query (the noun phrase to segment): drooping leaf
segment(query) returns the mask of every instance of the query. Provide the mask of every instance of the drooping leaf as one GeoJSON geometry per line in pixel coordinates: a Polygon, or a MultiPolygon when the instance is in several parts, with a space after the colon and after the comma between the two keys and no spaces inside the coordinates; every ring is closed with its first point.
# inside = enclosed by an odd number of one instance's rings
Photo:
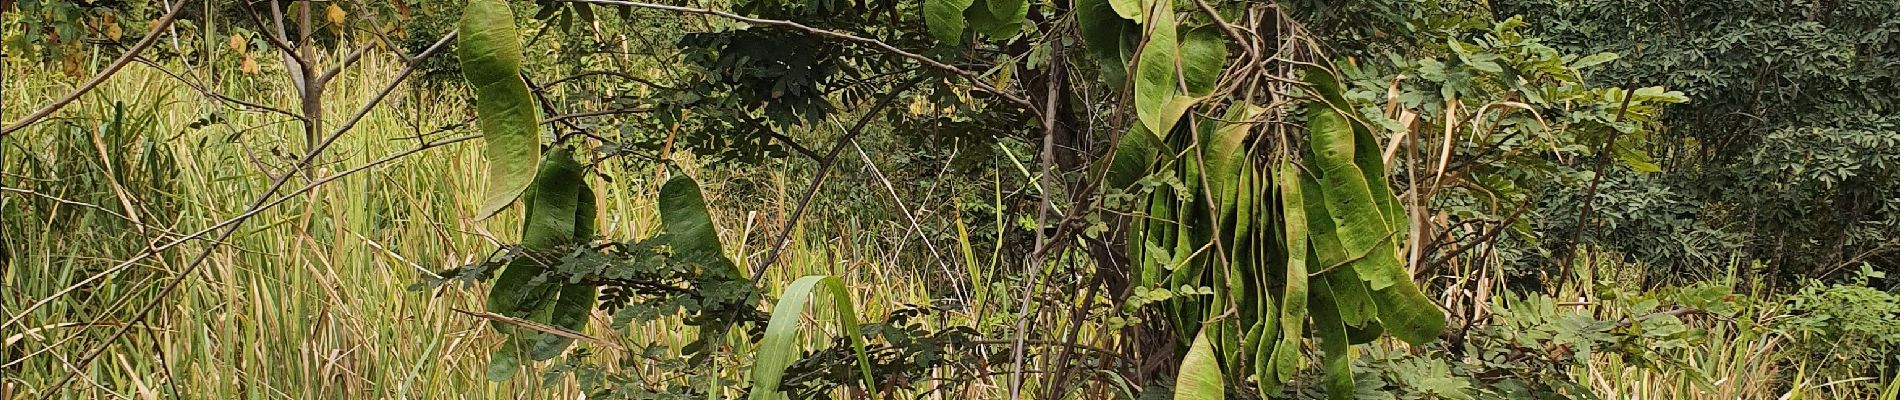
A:
{"type": "Polygon", "coordinates": [[[1228,53],[1226,37],[1219,28],[1211,26],[1201,26],[1187,31],[1181,35],[1179,44],[1181,74],[1189,94],[1195,97],[1203,97],[1209,95],[1215,88],[1224,69],[1228,53]]]}
{"type": "Polygon", "coordinates": [[[528,208],[529,218],[522,234],[522,246],[531,250],[551,250],[575,243],[581,193],[584,186],[582,168],[573,157],[572,151],[564,147],[557,147],[548,153],[533,183],[535,196],[528,208]]]}
{"type": "Polygon", "coordinates": [[[1134,103],[1138,119],[1151,133],[1164,134],[1172,129],[1172,119],[1178,119],[1180,113],[1169,111],[1175,109],[1186,110],[1178,104],[1191,103],[1176,100],[1179,86],[1177,62],[1179,56],[1176,24],[1169,0],[1150,0],[1144,2],[1144,7],[1159,8],[1164,12],[1157,12],[1144,24],[1146,39],[1138,57],[1134,91],[1134,103]],[[1166,118],[1170,113],[1176,118],[1166,118]],[[1169,103],[1177,103],[1173,108],[1169,103]]]}
{"type": "Polygon", "coordinates": [[[726,256],[700,189],[695,180],[681,173],[666,182],[660,189],[658,203],[662,221],[669,238],[669,243],[675,255],[700,263],[705,272],[716,277],[731,278],[742,277],[736,265],[726,256]]]}
{"type": "MultiPolygon", "coordinates": [[[[547,323],[553,326],[584,333],[590,313],[598,303],[598,291],[595,285],[579,282],[557,282],[560,286],[556,299],[546,306],[547,323]]],[[[577,204],[574,220],[574,239],[578,242],[587,241],[595,235],[597,211],[594,191],[582,180],[577,192],[577,204]]],[[[541,334],[530,352],[530,358],[537,361],[550,359],[562,353],[574,340],[559,335],[541,334]]],[[[565,152],[564,148],[555,152],[565,152]]]]}
{"type": "Polygon", "coordinates": [[[752,377],[751,400],[774,400],[786,398],[779,389],[786,368],[802,354],[799,350],[798,326],[807,304],[814,290],[822,289],[830,295],[842,330],[852,344],[866,390],[870,392],[869,398],[878,398],[864,337],[860,334],[856,313],[842,280],[833,276],[811,275],[797,279],[789,285],[774,308],[757,351],[752,377]]]}
{"type": "MultiPolygon", "coordinates": [[[[1250,161],[1244,147],[1254,125],[1251,121],[1265,109],[1249,104],[1239,104],[1231,107],[1225,115],[1215,124],[1219,128],[1202,130],[1205,136],[1201,141],[1204,161],[1207,166],[1208,188],[1216,200],[1223,218],[1234,212],[1240,191],[1239,186],[1243,169],[1250,161]]],[[[1244,223],[1225,219],[1224,223],[1244,223]]]]}
{"type": "MultiPolygon", "coordinates": [[[[524,253],[511,261],[499,275],[489,290],[485,305],[490,312],[534,322],[553,324],[558,311],[564,319],[573,320],[573,308],[580,308],[580,322],[567,322],[571,325],[584,324],[585,313],[592,307],[590,294],[585,305],[571,304],[564,306],[557,305],[564,282],[549,281],[545,273],[558,256],[557,251],[576,242],[576,236],[583,228],[591,237],[594,208],[591,192],[585,188],[581,166],[573,159],[571,149],[555,148],[543,159],[527,195],[522,196],[528,208],[522,224],[521,243],[524,253]],[[584,226],[578,223],[584,212],[589,222],[584,226]],[[583,191],[588,199],[582,202],[583,191]]],[[[491,326],[510,337],[495,354],[488,372],[491,379],[504,380],[512,376],[526,352],[529,359],[542,360],[556,355],[569,344],[552,336],[515,327],[495,320],[491,326]]],[[[581,290],[577,289],[573,302],[581,301],[581,290]]],[[[593,287],[585,287],[587,293],[592,294],[593,287]]]]}
{"type": "Polygon", "coordinates": [[[971,6],[974,0],[927,0],[923,6],[925,21],[931,34],[939,40],[951,44],[960,44],[965,24],[964,19],[965,10],[971,6]]]}
{"type": "Polygon", "coordinates": [[[1140,179],[1149,175],[1155,163],[1158,153],[1163,150],[1165,145],[1161,139],[1141,126],[1137,125],[1130,127],[1129,131],[1122,136],[1116,145],[1115,156],[1111,159],[1105,182],[1113,189],[1128,189],[1140,179]]]}
{"type": "Polygon", "coordinates": [[[1336,236],[1356,272],[1369,283],[1371,289],[1378,290],[1410,278],[1398,263],[1392,241],[1395,231],[1386,221],[1379,203],[1375,201],[1364,175],[1354,160],[1354,131],[1340,113],[1326,103],[1315,103],[1308,108],[1308,129],[1313,157],[1310,161],[1319,174],[1319,180],[1325,199],[1325,206],[1336,230],[1336,236]]]}
{"type": "Polygon", "coordinates": [[[1380,322],[1388,332],[1402,340],[1415,345],[1421,345],[1436,340],[1446,327],[1446,317],[1443,311],[1433,302],[1422,294],[1411,280],[1407,279],[1396,283],[1392,286],[1374,291],[1373,298],[1380,311],[1380,322]]]}
{"type": "Polygon", "coordinates": [[[1173,400],[1225,400],[1224,384],[1221,367],[1207,331],[1204,329],[1196,336],[1182,362],[1177,376],[1173,400]]]}
{"type": "MultiPolygon", "coordinates": [[[[581,178],[580,167],[565,148],[557,148],[543,161],[529,194],[524,197],[528,210],[522,223],[521,244],[525,253],[511,261],[498,276],[489,290],[486,307],[491,312],[519,318],[528,318],[551,300],[558,286],[540,279],[555,256],[549,253],[573,242],[581,178]]],[[[498,322],[493,325],[504,333],[512,332],[511,326],[498,322]]]]}
{"type": "Polygon", "coordinates": [[[1312,190],[1312,186],[1304,186],[1303,181],[1311,180],[1289,159],[1280,165],[1278,176],[1287,260],[1280,305],[1281,341],[1276,347],[1273,357],[1273,368],[1276,375],[1263,377],[1263,383],[1276,387],[1290,381],[1300,364],[1300,341],[1305,331],[1303,325],[1308,313],[1308,301],[1309,227],[1312,222],[1308,217],[1306,200],[1312,198],[1306,193],[1312,190]]]}
{"type": "MultiPolygon", "coordinates": [[[[1312,135],[1315,164],[1321,165],[1328,213],[1333,213],[1339,241],[1355,273],[1367,283],[1380,324],[1387,332],[1409,343],[1422,344],[1436,339],[1446,324],[1444,313],[1419,291],[1397,255],[1398,245],[1409,222],[1386,180],[1380,146],[1367,127],[1356,119],[1348,120],[1340,111],[1351,111],[1338,82],[1323,69],[1313,68],[1305,76],[1324,101],[1309,108],[1309,130],[1312,135]],[[1366,189],[1363,193],[1357,190],[1361,182],[1366,189]]],[[[1335,293],[1352,293],[1351,289],[1336,285],[1335,293]]]]}
{"type": "Polygon", "coordinates": [[[1322,355],[1323,384],[1330,400],[1352,400],[1356,389],[1351,369],[1350,343],[1344,326],[1331,299],[1330,289],[1324,280],[1313,281],[1312,312],[1315,332],[1319,339],[1322,355]]]}
{"type": "Polygon", "coordinates": [[[471,0],[464,9],[459,25],[457,51],[464,76],[475,92],[478,123],[486,145],[485,154],[488,161],[489,188],[476,214],[479,219],[488,218],[514,202],[533,182],[540,150],[538,133],[540,117],[531,92],[521,77],[522,47],[512,11],[504,0],[471,0]]]}
{"type": "Polygon", "coordinates": [[[1094,57],[1103,72],[1103,78],[1113,87],[1120,91],[1126,83],[1127,58],[1123,57],[1121,49],[1126,37],[1139,31],[1139,26],[1134,22],[1117,15],[1111,4],[1111,0],[1077,0],[1075,4],[1075,17],[1082,37],[1085,50],[1094,57]]]}

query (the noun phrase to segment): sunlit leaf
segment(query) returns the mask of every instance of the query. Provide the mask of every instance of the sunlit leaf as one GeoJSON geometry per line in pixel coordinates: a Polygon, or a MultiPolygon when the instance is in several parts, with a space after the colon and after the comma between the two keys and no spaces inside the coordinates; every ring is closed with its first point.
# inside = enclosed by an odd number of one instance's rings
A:
{"type": "Polygon", "coordinates": [[[510,205],[533,181],[540,150],[538,133],[539,117],[531,92],[520,76],[522,61],[522,46],[512,11],[504,0],[471,0],[464,9],[460,23],[457,49],[463,75],[475,92],[478,124],[487,144],[485,153],[488,161],[489,188],[476,215],[484,220],[510,205]]]}

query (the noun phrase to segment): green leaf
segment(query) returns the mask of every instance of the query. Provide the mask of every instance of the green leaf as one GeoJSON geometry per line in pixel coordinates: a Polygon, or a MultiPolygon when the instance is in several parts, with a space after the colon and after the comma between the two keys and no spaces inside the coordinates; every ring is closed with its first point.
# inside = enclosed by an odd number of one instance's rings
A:
{"type": "MultiPolygon", "coordinates": [[[[498,276],[488,293],[485,306],[491,312],[513,317],[529,319],[553,298],[558,286],[537,279],[545,272],[553,255],[549,253],[575,241],[576,224],[582,175],[580,166],[566,148],[557,148],[544,159],[529,194],[523,197],[528,208],[522,225],[521,244],[527,253],[512,260],[498,276]]],[[[492,325],[502,333],[513,333],[512,326],[497,322],[492,325]]]]}
{"type": "Polygon", "coordinates": [[[1191,101],[1177,100],[1178,86],[1177,60],[1179,56],[1174,15],[1168,7],[1170,1],[1147,1],[1146,7],[1160,7],[1164,11],[1154,13],[1153,18],[1146,23],[1147,41],[1141,48],[1138,59],[1134,88],[1136,113],[1138,118],[1149,131],[1162,135],[1172,129],[1173,123],[1186,108],[1180,104],[1192,105],[1191,101]]]}
{"type": "Polygon", "coordinates": [[[1110,189],[1130,189],[1136,182],[1150,174],[1158,154],[1165,145],[1160,138],[1139,125],[1130,126],[1130,130],[1117,141],[1115,154],[1110,163],[1106,178],[1110,189]]]}
{"type": "Polygon", "coordinates": [[[1181,60],[1180,65],[1182,76],[1189,94],[1196,97],[1208,96],[1215,88],[1224,69],[1228,54],[1226,38],[1219,28],[1212,26],[1203,26],[1186,31],[1180,39],[1179,50],[1181,60]]]}
{"type": "MultiPolygon", "coordinates": [[[[554,302],[548,305],[546,311],[546,322],[553,326],[584,333],[590,313],[598,303],[598,291],[596,285],[570,282],[562,285],[554,302]]],[[[573,229],[573,237],[576,242],[587,242],[595,235],[597,214],[597,206],[594,193],[583,179],[578,187],[573,229]]],[[[530,358],[534,360],[546,360],[559,355],[572,343],[572,339],[556,335],[541,334],[530,352],[530,358]]],[[[563,154],[567,151],[563,148],[551,154],[563,154]]]]}
{"type": "Polygon", "coordinates": [[[520,76],[522,61],[522,46],[512,12],[504,0],[470,0],[458,25],[459,32],[457,49],[464,77],[475,91],[478,122],[486,144],[485,154],[488,161],[489,188],[477,213],[478,220],[488,218],[514,202],[533,181],[540,149],[538,134],[540,117],[531,92],[520,76]]]}
{"type": "Polygon", "coordinates": [[[1351,369],[1350,343],[1344,326],[1332,300],[1331,290],[1323,280],[1313,282],[1312,311],[1315,332],[1319,339],[1322,353],[1323,384],[1330,400],[1348,400],[1353,399],[1355,388],[1354,378],[1351,369]]]}
{"type": "Polygon", "coordinates": [[[1118,91],[1125,85],[1127,62],[1121,51],[1125,38],[1133,32],[1139,32],[1139,25],[1116,14],[1111,5],[1111,0],[1077,0],[1075,13],[1077,22],[1086,51],[1094,57],[1100,66],[1105,80],[1118,91]]]}
{"type": "Polygon", "coordinates": [[[779,389],[785,370],[800,354],[798,332],[799,322],[812,293],[821,286],[831,295],[834,308],[839,316],[839,324],[853,346],[863,380],[871,398],[879,398],[864,338],[859,332],[856,312],[841,279],[833,276],[811,275],[799,278],[789,285],[774,308],[760,344],[752,374],[753,380],[750,400],[774,400],[786,398],[779,389]]]}
{"type": "Polygon", "coordinates": [[[1307,211],[1312,208],[1307,202],[1318,194],[1316,184],[1306,183],[1313,180],[1287,159],[1279,167],[1279,185],[1287,254],[1279,321],[1282,325],[1279,330],[1282,336],[1273,355],[1273,367],[1275,375],[1263,377],[1262,382],[1276,388],[1280,385],[1290,381],[1300,364],[1300,340],[1305,331],[1302,325],[1307,318],[1308,304],[1309,222],[1319,222],[1309,219],[1307,211]]]}
{"type": "Polygon", "coordinates": [[[572,151],[564,147],[557,147],[547,154],[533,182],[534,198],[529,204],[527,222],[522,233],[522,245],[529,250],[554,250],[574,243],[580,203],[579,199],[584,186],[582,168],[573,157],[572,151]]]}
{"type": "Polygon", "coordinates": [[[1402,340],[1415,345],[1421,345],[1436,340],[1446,327],[1446,317],[1443,311],[1430,299],[1424,296],[1409,278],[1386,288],[1373,291],[1373,298],[1380,312],[1379,319],[1386,331],[1402,340]]]}
{"type": "Polygon", "coordinates": [[[1153,0],[1107,0],[1113,11],[1122,18],[1133,21],[1144,21],[1144,11],[1153,0]]]}
{"type": "Polygon", "coordinates": [[[1027,0],[974,0],[971,5],[964,10],[964,15],[969,23],[969,27],[977,32],[994,39],[1006,39],[1015,36],[1021,32],[1026,16],[1027,8],[1027,0]]]}
{"type": "Polygon", "coordinates": [[[1571,68],[1579,70],[1602,64],[1616,60],[1620,57],[1615,53],[1603,52],[1584,57],[1575,61],[1571,64],[1571,68]]]}
{"type": "Polygon", "coordinates": [[[700,189],[695,180],[683,174],[678,174],[663,185],[659,193],[658,203],[663,225],[669,237],[669,243],[675,255],[700,262],[706,273],[722,278],[742,278],[741,274],[736,265],[726,256],[700,189]]]}
{"type": "Polygon", "coordinates": [[[506,340],[501,347],[491,354],[486,376],[490,381],[505,381],[511,379],[517,372],[522,365],[520,357],[520,347],[515,340],[506,340]]]}
{"type": "Polygon", "coordinates": [[[1177,400],[1225,400],[1223,379],[1219,362],[1208,336],[1207,328],[1203,328],[1193,341],[1180,366],[1172,399],[1177,400]]]}
{"type": "Polygon", "coordinates": [[[1307,126],[1312,146],[1312,165],[1319,170],[1319,180],[1325,199],[1325,207],[1337,232],[1336,236],[1352,265],[1374,291],[1391,285],[1398,281],[1411,279],[1397,262],[1396,254],[1390,246],[1394,231],[1384,218],[1382,209],[1375,200],[1363,173],[1354,160],[1354,132],[1343,116],[1325,103],[1315,103],[1309,107],[1307,126]]]}
{"type": "Polygon", "coordinates": [[[974,0],[927,0],[923,6],[925,20],[931,34],[941,41],[952,44],[960,43],[964,27],[964,11],[972,5],[974,0]]]}

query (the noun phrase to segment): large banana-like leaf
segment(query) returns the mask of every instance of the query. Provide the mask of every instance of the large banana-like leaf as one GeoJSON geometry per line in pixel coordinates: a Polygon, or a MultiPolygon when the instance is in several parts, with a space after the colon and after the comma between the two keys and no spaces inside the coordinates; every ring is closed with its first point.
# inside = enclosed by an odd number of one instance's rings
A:
{"type": "Polygon", "coordinates": [[[870,393],[870,398],[879,398],[864,338],[860,333],[855,310],[842,281],[834,276],[811,275],[800,278],[789,285],[774,308],[758,350],[752,374],[752,389],[749,400],[776,400],[785,398],[784,394],[778,390],[786,368],[801,354],[798,348],[798,328],[800,319],[813,292],[821,289],[831,296],[833,305],[839,317],[840,328],[852,343],[865,387],[870,393]]]}
{"type": "Polygon", "coordinates": [[[485,154],[489,164],[489,188],[477,212],[477,217],[485,219],[512,204],[534,181],[540,151],[538,133],[540,118],[531,92],[521,77],[522,47],[512,11],[505,0],[469,0],[458,24],[459,32],[457,50],[463,75],[475,92],[478,123],[486,144],[485,154]]]}

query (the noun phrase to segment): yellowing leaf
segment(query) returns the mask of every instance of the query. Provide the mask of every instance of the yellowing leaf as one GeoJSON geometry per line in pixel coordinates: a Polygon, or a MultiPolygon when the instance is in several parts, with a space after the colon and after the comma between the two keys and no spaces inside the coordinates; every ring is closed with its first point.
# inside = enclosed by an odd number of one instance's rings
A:
{"type": "Polygon", "coordinates": [[[1188,352],[1184,357],[1177,375],[1175,389],[1172,400],[1224,400],[1224,383],[1220,365],[1209,339],[1205,326],[1192,342],[1188,352]]]}
{"type": "Polygon", "coordinates": [[[115,42],[121,40],[123,36],[123,29],[109,13],[104,18],[103,24],[106,37],[115,42]]]}
{"type": "Polygon", "coordinates": [[[240,54],[245,53],[248,48],[246,40],[241,36],[237,34],[233,34],[229,37],[228,44],[231,49],[240,53],[240,54]]]}
{"type": "Polygon", "coordinates": [[[344,9],[334,2],[333,2],[326,8],[325,17],[328,22],[334,25],[343,25],[346,21],[347,14],[344,9]]]}

